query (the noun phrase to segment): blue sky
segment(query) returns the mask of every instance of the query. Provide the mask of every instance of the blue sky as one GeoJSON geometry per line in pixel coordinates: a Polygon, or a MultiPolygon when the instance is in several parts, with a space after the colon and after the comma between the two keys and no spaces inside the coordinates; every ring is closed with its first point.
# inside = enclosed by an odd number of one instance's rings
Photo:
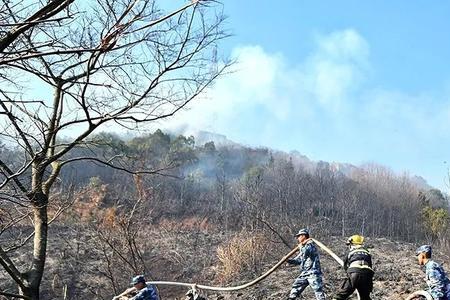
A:
{"type": "Polygon", "coordinates": [[[224,134],[231,139],[251,146],[264,146],[287,151],[296,150],[315,160],[346,162],[357,165],[369,162],[375,162],[391,168],[398,173],[407,172],[422,176],[432,185],[448,191],[444,182],[448,168],[450,141],[450,40],[447,35],[450,28],[450,2],[402,1],[249,1],[226,0],[223,8],[229,18],[227,24],[234,35],[222,44],[221,53],[238,60],[234,74],[221,78],[208,94],[170,122],[171,127],[185,127],[188,132],[202,129],[224,134]]]}

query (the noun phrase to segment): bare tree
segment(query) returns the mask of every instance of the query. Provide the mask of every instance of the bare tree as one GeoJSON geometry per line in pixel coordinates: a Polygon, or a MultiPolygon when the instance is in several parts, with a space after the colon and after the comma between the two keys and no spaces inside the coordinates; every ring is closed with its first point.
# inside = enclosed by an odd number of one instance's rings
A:
{"type": "Polygon", "coordinates": [[[216,43],[228,35],[222,28],[224,18],[216,1],[192,1],[179,9],[166,14],[157,5],[156,1],[122,0],[92,0],[6,1],[1,3],[0,17],[1,31],[0,42],[0,137],[7,146],[15,149],[20,165],[0,158],[0,188],[3,201],[8,201],[12,210],[21,209],[21,214],[30,217],[20,220],[32,224],[33,232],[22,240],[24,244],[29,240],[34,240],[29,264],[19,267],[11,258],[13,251],[9,245],[0,245],[0,263],[18,287],[21,298],[39,299],[39,290],[45,266],[52,189],[62,168],[74,161],[89,160],[134,174],[154,174],[162,171],[145,169],[132,170],[121,164],[118,156],[100,158],[87,156],[74,157],[70,155],[73,148],[87,146],[88,138],[95,130],[109,126],[132,128],[172,116],[203,92],[229,66],[229,62],[217,63],[216,43]]]}

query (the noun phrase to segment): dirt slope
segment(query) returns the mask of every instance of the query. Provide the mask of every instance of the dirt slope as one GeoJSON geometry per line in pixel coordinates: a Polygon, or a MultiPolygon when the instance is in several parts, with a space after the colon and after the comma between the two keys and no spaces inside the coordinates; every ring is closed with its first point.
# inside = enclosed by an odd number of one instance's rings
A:
{"type": "MultiPolygon", "coordinates": [[[[411,244],[394,242],[383,239],[369,241],[370,250],[373,255],[373,260],[375,268],[374,290],[372,295],[372,299],[388,300],[397,300],[406,298],[407,295],[414,291],[425,288],[424,273],[421,268],[417,263],[414,253],[416,245],[411,244]]],[[[277,299],[286,299],[292,283],[298,273],[297,267],[282,267],[272,275],[256,286],[240,292],[228,293],[204,293],[207,298],[213,300],[250,299],[248,300],[277,299]]],[[[346,275],[333,259],[323,252],[321,252],[321,258],[325,284],[325,289],[330,299],[333,294],[339,287],[346,275]]],[[[338,254],[345,253],[345,248],[342,244],[343,239],[333,238],[324,242],[338,254]]],[[[311,289],[308,287],[304,293],[304,299],[315,299],[314,295],[311,289]]],[[[436,260],[446,266],[445,262],[449,261],[448,257],[440,255],[436,252],[436,260]]],[[[270,268],[269,264],[266,269],[270,268]]],[[[252,279],[249,275],[248,279],[252,279]]]]}
{"type": "MultiPolygon", "coordinates": [[[[234,278],[223,284],[218,283],[220,263],[217,257],[217,248],[227,243],[233,235],[218,232],[185,230],[156,230],[148,232],[151,238],[141,241],[144,250],[144,256],[151,270],[153,280],[188,282],[209,285],[234,286],[251,281],[270,268],[281,258],[290,251],[287,247],[275,243],[267,245],[270,255],[262,261],[255,261],[260,270],[242,272],[234,278]]],[[[64,239],[49,240],[49,254],[42,288],[43,298],[72,300],[77,299],[111,299],[114,294],[109,279],[104,273],[106,262],[101,254],[101,249],[81,231],[77,232],[66,230],[64,239]],[[64,287],[67,287],[67,297],[63,295],[64,287]]],[[[372,300],[394,300],[405,299],[409,293],[426,287],[423,270],[417,264],[414,252],[419,245],[392,241],[384,239],[368,239],[368,245],[372,253],[375,270],[375,284],[372,300]]],[[[239,292],[228,293],[204,292],[208,300],[220,300],[247,299],[251,300],[268,299],[286,299],[292,283],[298,273],[298,268],[283,266],[258,285],[239,292]]],[[[330,297],[339,287],[345,274],[333,259],[321,251],[321,258],[326,292],[330,297]]],[[[184,294],[188,289],[181,287],[159,287],[162,300],[184,299],[184,294]]],[[[346,253],[345,238],[316,237],[339,255],[346,253]]],[[[116,290],[121,291],[127,288],[132,273],[119,270],[116,275],[120,280],[116,290]]],[[[441,254],[439,249],[434,249],[435,260],[440,263],[444,263],[444,268],[450,272],[449,258],[441,254]]],[[[0,277],[4,290],[15,291],[10,279],[0,268],[0,277]]],[[[315,299],[311,289],[307,288],[302,299],[315,299]]],[[[26,261],[25,251],[21,251],[21,255],[14,259],[26,261]]]]}

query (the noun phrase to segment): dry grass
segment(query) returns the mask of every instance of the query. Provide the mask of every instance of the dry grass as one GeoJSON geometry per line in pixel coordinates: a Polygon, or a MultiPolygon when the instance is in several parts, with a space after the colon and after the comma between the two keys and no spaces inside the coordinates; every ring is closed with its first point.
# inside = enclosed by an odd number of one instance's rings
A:
{"type": "Polygon", "coordinates": [[[268,252],[267,241],[265,237],[261,234],[255,234],[246,232],[242,232],[232,238],[227,244],[218,247],[217,254],[220,264],[218,271],[218,278],[219,282],[227,282],[234,278],[239,277],[239,274],[250,272],[259,272],[263,264],[262,263],[267,256],[268,252]]]}

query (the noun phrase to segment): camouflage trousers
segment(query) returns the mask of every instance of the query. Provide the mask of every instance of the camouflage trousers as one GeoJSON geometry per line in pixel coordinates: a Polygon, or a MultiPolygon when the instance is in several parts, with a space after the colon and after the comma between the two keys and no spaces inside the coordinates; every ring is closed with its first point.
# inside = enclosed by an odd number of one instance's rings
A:
{"type": "Polygon", "coordinates": [[[314,292],[317,300],[326,300],[325,294],[323,290],[323,286],[322,275],[312,274],[305,276],[301,275],[295,279],[294,284],[293,282],[292,288],[289,295],[289,299],[295,299],[300,296],[307,286],[310,285],[314,292]]]}
{"type": "Polygon", "coordinates": [[[450,300],[450,285],[449,283],[446,287],[446,291],[444,296],[439,295],[439,293],[437,293],[432,290],[428,290],[429,294],[430,293],[434,300],[450,300]]]}

